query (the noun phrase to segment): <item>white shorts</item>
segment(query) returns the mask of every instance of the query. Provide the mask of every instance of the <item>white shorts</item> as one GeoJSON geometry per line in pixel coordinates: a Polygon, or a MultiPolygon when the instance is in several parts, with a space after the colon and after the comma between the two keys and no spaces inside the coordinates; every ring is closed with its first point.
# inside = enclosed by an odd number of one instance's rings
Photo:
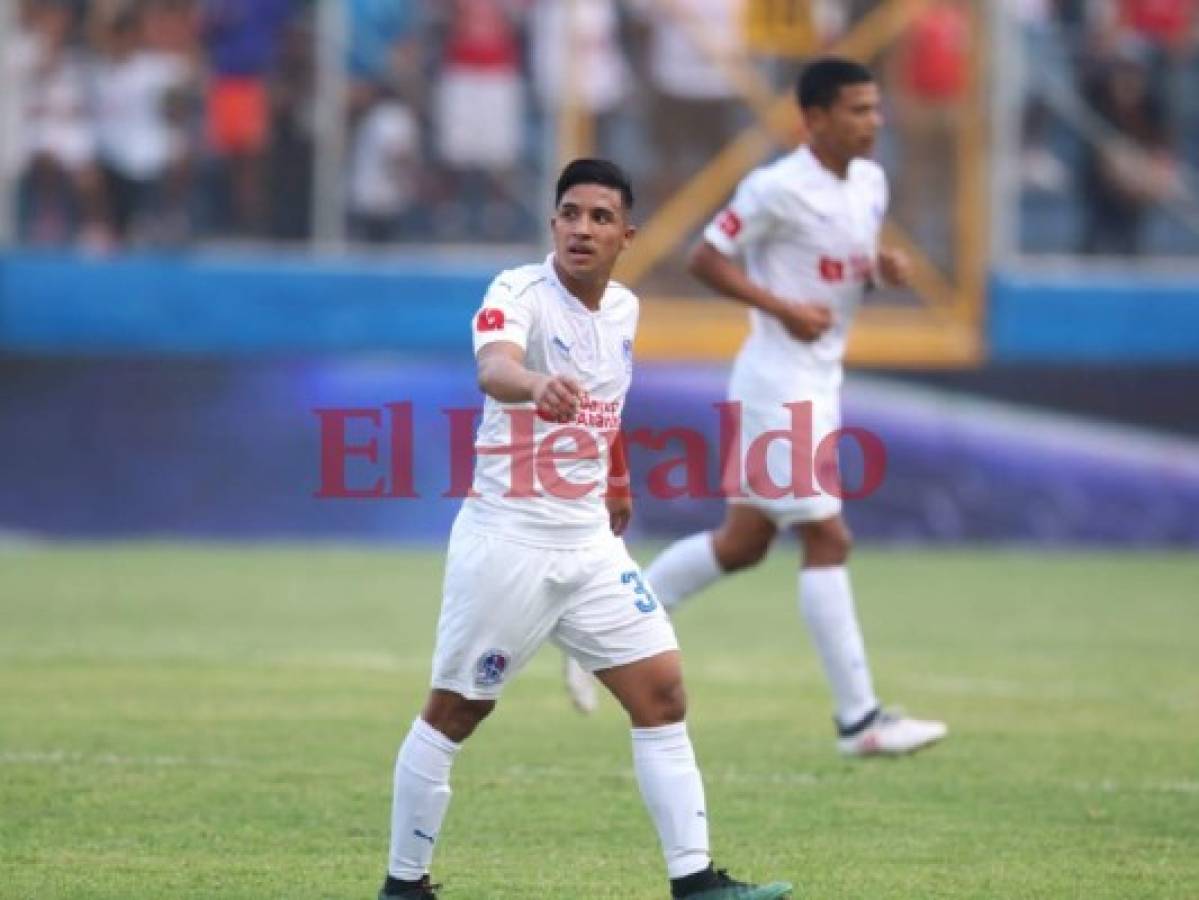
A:
{"type": "Polygon", "coordinates": [[[639,568],[620,539],[613,536],[582,548],[559,549],[536,547],[475,530],[460,519],[454,525],[447,553],[443,599],[433,663],[432,686],[473,699],[494,699],[549,637],[590,672],[627,664],[679,648],[671,622],[649,589],[639,568]]]}
{"type": "Polygon", "coordinates": [[[736,473],[726,473],[724,485],[739,485],[739,490],[728,497],[728,503],[749,505],[761,511],[780,528],[827,520],[841,513],[842,505],[840,495],[827,493],[820,483],[837,484],[837,459],[836,448],[817,454],[822,441],[841,427],[839,391],[824,390],[797,398],[796,402],[811,401],[811,448],[799,452],[799,463],[807,469],[792,480],[792,442],[779,437],[764,445],[765,452],[753,452],[754,441],[769,431],[789,431],[792,427],[791,411],[782,403],[772,404],[741,400],[741,452],[736,473]],[[774,495],[785,490],[782,496],[774,495]]]}

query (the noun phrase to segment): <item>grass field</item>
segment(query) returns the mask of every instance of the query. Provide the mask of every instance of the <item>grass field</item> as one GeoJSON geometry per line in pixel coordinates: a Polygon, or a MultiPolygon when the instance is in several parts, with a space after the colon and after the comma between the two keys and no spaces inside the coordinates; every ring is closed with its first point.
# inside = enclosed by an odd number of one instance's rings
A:
{"type": "MultiPolygon", "coordinates": [[[[876,677],[884,696],[951,722],[951,739],[925,755],[895,761],[843,762],[833,754],[826,689],[795,611],[793,561],[785,554],[697,600],[677,618],[690,683],[692,732],[706,779],[717,862],[747,875],[789,878],[811,898],[1199,898],[1199,562],[1193,556],[1037,555],[1015,552],[861,552],[854,574],[876,677]]],[[[338,549],[241,549],[127,545],[0,552],[0,898],[369,898],[382,875],[394,751],[423,695],[439,594],[440,554],[338,549]]],[[[449,900],[520,898],[662,898],[666,894],[657,843],[631,777],[627,729],[612,702],[588,720],[571,712],[557,682],[557,659],[547,651],[523,675],[460,758],[434,873],[449,900]]]]}

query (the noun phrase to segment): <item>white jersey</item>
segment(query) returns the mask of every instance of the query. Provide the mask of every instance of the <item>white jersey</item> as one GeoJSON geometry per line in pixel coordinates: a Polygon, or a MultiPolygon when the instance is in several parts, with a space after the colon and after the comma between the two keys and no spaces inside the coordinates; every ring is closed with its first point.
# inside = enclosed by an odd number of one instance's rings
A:
{"type": "Polygon", "coordinates": [[[611,442],[620,429],[620,419],[632,372],[632,350],[639,310],[638,298],[624,286],[610,281],[597,312],[591,311],[565,288],[554,270],[552,253],[545,262],[504,271],[491,284],[474,321],[474,352],[490,343],[506,340],[525,349],[525,368],[549,375],[567,375],[577,380],[584,392],[581,409],[575,421],[566,425],[544,421],[534,414],[534,403],[502,403],[487,395],[475,445],[476,457],[473,491],[480,496],[468,498],[461,513],[473,527],[490,529],[508,538],[540,546],[560,548],[585,545],[611,534],[604,501],[611,442]],[[513,445],[513,411],[532,421],[533,441],[514,454],[487,452],[513,445]],[[529,493],[523,476],[533,472],[537,496],[504,496],[511,492],[529,493]],[[593,487],[575,498],[573,485],[588,485],[593,487]],[[549,459],[550,451],[575,458],[549,459]],[[563,481],[557,485],[546,482],[554,480],[554,470],[563,481]]]}
{"type": "Polygon", "coordinates": [[[840,384],[848,332],[866,289],[873,278],[880,229],[889,197],[885,175],[876,163],[861,159],[852,160],[846,179],[839,178],[820,163],[806,146],[750,174],[741,182],[731,203],[708,225],[703,238],[727,256],[742,256],[749,278],[781,298],[799,303],[820,302],[830,307],[834,323],[819,340],[807,344],[792,337],[775,317],[751,309],[751,332],[741,350],[733,371],[734,398],[768,403],[787,402],[812,391],[835,390],[840,384]]]}

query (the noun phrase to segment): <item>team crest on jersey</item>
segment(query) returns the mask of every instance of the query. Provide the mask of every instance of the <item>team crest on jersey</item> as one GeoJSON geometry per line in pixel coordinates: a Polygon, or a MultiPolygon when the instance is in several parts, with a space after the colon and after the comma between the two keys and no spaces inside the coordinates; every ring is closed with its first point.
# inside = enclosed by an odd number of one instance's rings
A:
{"type": "Polygon", "coordinates": [[[730,238],[736,238],[742,229],[743,224],[739,216],[731,209],[725,209],[720,215],[717,220],[718,227],[730,238]]]}
{"type": "Polygon", "coordinates": [[[509,667],[509,658],[503,651],[496,649],[489,649],[480,655],[475,665],[474,678],[475,684],[480,687],[497,685],[502,682],[509,667]]]}

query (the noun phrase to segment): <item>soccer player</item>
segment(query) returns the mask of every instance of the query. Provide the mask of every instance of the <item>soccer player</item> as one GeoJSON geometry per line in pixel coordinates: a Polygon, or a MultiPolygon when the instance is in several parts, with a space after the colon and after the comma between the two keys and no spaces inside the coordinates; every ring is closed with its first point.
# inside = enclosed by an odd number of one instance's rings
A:
{"type": "MultiPolygon", "coordinates": [[[[748,449],[759,434],[792,428],[791,412],[784,403],[812,403],[812,447],[840,427],[839,395],[847,333],[865,291],[878,282],[904,284],[909,263],[901,253],[879,249],[879,234],[887,202],[887,182],[881,167],[868,159],[881,123],[879,88],[867,67],[845,59],[827,58],[808,65],[798,83],[798,98],[810,141],[776,162],[754,171],[740,184],[730,204],[709,224],[690,260],[691,271],[714,291],[750,307],[752,329],[733,366],[728,399],[741,404],[743,458],[739,461],[740,496],[730,496],[723,524],[715,532],[692,535],[667,548],[645,571],[655,594],[668,610],[721,577],[761,562],[779,530],[796,529],[803,550],[798,583],[800,605],[833,693],[839,750],[849,756],[910,753],[936,742],[948,733],[943,722],[917,720],[882,708],[875,694],[846,567],[852,541],[837,497],[817,490],[815,496],[764,496],[752,483],[765,484],[748,449]]],[[[773,485],[791,485],[791,448],[784,441],[772,441],[764,462],[773,485]]]]}
{"type": "Polygon", "coordinates": [[[615,439],[632,370],[632,346],[639,309],[636,295],[610,279],[612,267],[633,236],[631,185],[618,167],[603,160],[575,160],[560,174],[551,226],[555,251],[543,262],[503,272],[492,282],[473,325],[479,382],[487,398],[477,438],[473,495],[465,500],[450,535],[430,694],[399,751],[395,771],[388,874],[379,898],[435,899],[427,871],[450,798],[450,770],[461,745],[494,708],[503,688],[548,637],[597,676],[627,711],[631,721],[634,768],[642,796],[659,835],[674,898],[704,900],[776,900],[790,895],[789,883],[755,886],[736,881],[712,866],[703,786],[686,726],[680,657],[673,628],[620,539],[632,513],[623,450],[615,439]]]}

